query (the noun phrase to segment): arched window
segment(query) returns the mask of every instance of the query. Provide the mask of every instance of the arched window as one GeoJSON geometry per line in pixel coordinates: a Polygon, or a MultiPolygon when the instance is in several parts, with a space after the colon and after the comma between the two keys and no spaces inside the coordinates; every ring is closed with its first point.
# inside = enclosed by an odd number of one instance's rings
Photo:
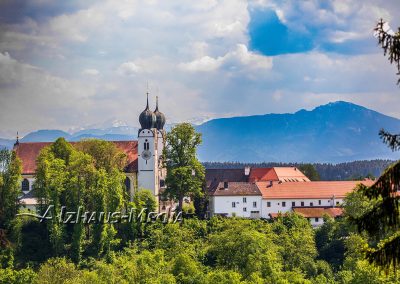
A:
{"type": "Polygon", "coordinates": [[[125,186],[127,191],[130,192],[131,188],[131,186],[130,179],[127,177],[126,176],[125,182],[125,186]]]}
{"type": "Polygon", "coordinates": [[[29,191],[29,187],[30,187],[28,179],[25,178],[22,182],[22,191],[27,192],[25,191],[29,191]]]}
{"type": "Polygon", "coordinates": [[[149,150],[149,143],[147,139],[146,139],[144,143],[144,150],[149,150]]]}

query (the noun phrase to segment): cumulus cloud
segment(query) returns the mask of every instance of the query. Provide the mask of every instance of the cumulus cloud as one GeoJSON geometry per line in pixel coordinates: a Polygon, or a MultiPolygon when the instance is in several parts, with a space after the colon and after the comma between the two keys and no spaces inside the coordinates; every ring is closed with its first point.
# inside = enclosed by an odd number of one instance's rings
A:
{"type": "Polygon", "coordinates": [[[82,74],[92,76],[96,76],[100,74],[100,73],[97,69],[87,68],[89,69],[84,69],[82,72],[82,74]]]}
{"type": "Polygon", "coordinates": [[[138,65],[134,64],[136,63],[131,61],[129,62],[125,62],[120,65],[117,71],[120,75],[127,76],[131,76],[137,74],[141,69],[138,65]]]}
{"type": "Polygon", "coordinates": [[[270,69],[272,66],[272,58],[251,52],[248,49],[244,44],[238,44],[235,50],[229,52],[223,56],[215,58],[208,56],[202,56],[202,57],[186,63],[179,64],[179,67],[184,70],[196,72],[197,71],[214,71],[223,66],[229,69],[235,68],[262,69],[270,69]]]}
{"type": "Polygon", "coordinates": [[[355,40],[366,39],[370,37],[374,26],[379,19],[383,18],[389,21],[400,16],[398,9],[392,10],[395,1],[385,1],[381,0],[377,1],[368,0],[364,1],[344,0],[318,1],[300,1],[292,0],[288,1],[262,0],[252,2],[252,7],[255,9],[259,8],[264,9],[271,9],[275,11],[281,22],[291,30],[295,32],[307,35],[314,34],[313,38],[318,45],[325,42],[340,43],[351,40],[355,40]]]}
{"type": "Polygon", "coordinates": [[[30,130],[39,127],[44,128],[65,127],[70,124],[78,124],[80,120],[84,120],[87,114],[88,106],[93,103],[92,99],[95,94],[94,88],[76,81],[67,80],[50,74],[44,70],[34,66],[20,62],[12,57],[7,53],[0,53],[0,86],[1,90],[0,103],[2,110],[0,113],[0,121],[4,127],[22,132],[30,130]]]}
{"type": "MultiPolygon", "coordinates": [[[[260,113],[293,111],[338,99],[362,102],[373,108],[387,109],[390,114],[400,114],[394,106],[398,105],[395,69],[386,61],[372,36],[374,22],[381,17],[391,21],[391,27],[397,27],[400,23],[393,22],[400,17],[395,1],[310,1],[238,0],[170,1],[106,0],[86,3],[53,4],[50,10],[39,5],[29,14],[12,17],[3,15],[8,9],[2,5],[0,11],[1,19],[10,19],[1,24],[0,45],[0,123],[3,129],[31,130],[41,128],[56,128],[67,129],[101,122],[113,117],[137,126],[137,116],[145,105],[146,80],[150,82],[151,103],[154,107],[154,97],[158,92],[161,107],[169,121],[182,121],[196,117],[219,117],[260,113]],[[314,36],[312,50],[295,54],[264,55],[252,49],[249,28],[253,11],[259,9],[272,9],[285,27],[302,35],[314,36]],[[323,45],[327,43],[338,44],[364,40],[374,48],[368,55],[354,48],[349,53],[333,52],[323,45]]],[[[270,39],[270,30],[262,30],[261,36],[270,39]]]]}

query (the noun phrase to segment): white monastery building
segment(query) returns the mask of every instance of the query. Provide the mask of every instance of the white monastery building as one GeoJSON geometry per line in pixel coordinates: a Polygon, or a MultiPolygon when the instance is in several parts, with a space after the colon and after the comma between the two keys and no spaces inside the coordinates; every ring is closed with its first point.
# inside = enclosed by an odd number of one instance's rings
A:
{"type": "Polygon", "coordinates": [[[367,185],[372,185],[373,181],[369,180],[363,181],[310,181],[297,167],[276,167],[270,168],[220,169],[206,171],[206,175],[209,199],[209,216],[219,215],[230,217],[261,218],[270,219],[289,212],[295,212],[309,219],[313,226],[323,225],[323,216],[327,215],[336,218],[343,214],[341,206],[345,197],[349,193],[360,183],[367,185]]]}

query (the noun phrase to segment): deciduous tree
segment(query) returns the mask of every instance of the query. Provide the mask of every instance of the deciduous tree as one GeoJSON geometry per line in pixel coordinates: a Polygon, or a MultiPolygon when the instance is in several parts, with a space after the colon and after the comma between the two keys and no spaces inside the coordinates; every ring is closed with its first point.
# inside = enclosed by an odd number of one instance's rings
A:
{"type": "Polygon", "coordinates": [[[192,125],[188,123],[183,123],[176,126],[167,134],[166,141],[166,145],[164,149],[164,162],[167,169],[166,186],[165,195],[170,198],[174,199],[178,201],[178,210],[182,211],[183,200],[185,196],[190,196],[201,195],[204,182],[205,173],[204,168],[198,160],[196,156],[196,149],[201,143],[201,134],[196,132],[192,125]]]}
{"type": "Polygon", "coordinates": [[[0,151],[0,229],[5,229],[9,227],[10,223],[15,217],[18,211],[19,205],[18,198],[21,193],[20,185],[21,181],[21,162],[16,155],[14,151],[4,149],[0,151]]]}

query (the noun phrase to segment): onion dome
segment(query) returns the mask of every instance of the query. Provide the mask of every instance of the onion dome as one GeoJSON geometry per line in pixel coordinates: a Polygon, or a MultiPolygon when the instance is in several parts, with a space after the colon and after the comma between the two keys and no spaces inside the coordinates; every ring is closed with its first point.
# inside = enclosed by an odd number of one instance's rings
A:
{"type": "Polygon", "coordinates": [[[165,115],[161,112],[159,111],[158,106],[158,95],[156,98],[156,108],[154,112],[154,113],[156,117],[156,122],[155,126],[158,130],[162,130],[165,124],[166,120],[165,115]]]}
{"type": "Polygon", "coordinates": [[[156,121],[156,117],[154,113],[149,109],[148,96],[148,92],[147,94],[147,102],[146,109],[141,113],[139,117],[139,121],[141,126],[141,129],[150,129],[155,127],[156,121]]]}

